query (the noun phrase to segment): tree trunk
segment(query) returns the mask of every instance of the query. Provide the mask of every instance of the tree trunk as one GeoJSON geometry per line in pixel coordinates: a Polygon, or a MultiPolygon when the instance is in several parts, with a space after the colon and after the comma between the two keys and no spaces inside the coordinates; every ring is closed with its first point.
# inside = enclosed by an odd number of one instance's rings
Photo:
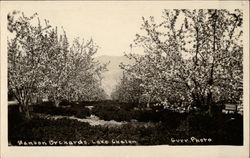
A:
{"type": "Polygon", "coordinates": [[[207,97],[207,101],[208,111],[209,116],[212,116],[212,112],[213,114],[212,109],[212,93],[210,92],[207,97]]]}
{"type": "Polygon", "coordinates": [[[59,107],[60,101],[59,100],[55,100],[54,103],[55,106],[58,107],[59,107]]]}
{"type": "Polygon", "coordinates": [[[23,113],[23,110],[21,105],[19,105],[19,112],[22,113],[23,113]]]}
{"type": "Polygon", "coordinates": [[[188,115],[186,119],[186,128],[185,133],[189,138],[190,136],[190,116],[192,115],[188,115]]]}
{"type": "Polygon", "coordinates": [[[31,117],[29,109],[26,109],[25,112],[25,116],[27,119],[31,119],[31,117]]]}
{"type": "Polygon", "coordinates": [[[148,101],[146,106],[148,106],[145,108],[149,108],[150,106],[151,99],[151,95],[149,95],[148,101]]]}
{"type": "Polygon", "coordinates": [[[19,108],[19,112],[24,114],[26,119],[31,119],[30,111],[28,105],[20,105],[19,108]]]}
{"type": "Polygon", "coordinates": [[[208,112],[209,116],[212,116],[212,105],[210,103],[209,106],[208,112]]]}

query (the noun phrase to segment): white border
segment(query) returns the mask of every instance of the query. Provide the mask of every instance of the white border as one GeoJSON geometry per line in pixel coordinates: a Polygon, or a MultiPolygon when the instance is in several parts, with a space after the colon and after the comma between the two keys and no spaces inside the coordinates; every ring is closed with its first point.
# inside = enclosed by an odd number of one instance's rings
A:
{"type": "Polygon", "coordinates": [[[90,1],[75,2],[64,1],[50,2],[48,1],[40,2],[42,6],[45,3],[58,3],[58,5],[69,5],[72,3],[103,3],[104,6],[107,3],[111,4],[114,3],[124,3],[124,5],[129,3],[142,4],[149,4],[166,5],[166,8],[187,8],[191,9],[198,8],[211,8],[222,9],[239,8],[243,10],[244,18],[243,22],[244,28],[244,102],[244,146],[165,146],[167,145],[159,146],[122,146],[124,147],[117,146],[113,147],[113,146],[104,147],[100,146],[94,147],[90,146],[72,147],[8,147],[7,138],[7,33],[7,21],[6,16],[13,3],[23,5],[30,3],[37,3],[30,1],[13,1],[9,2],[1,2],[1,69],[1,157],[5,158],[14,157],[22,158],[37,157],[114,157],[165,157],[184,158],[182,157],[191,158],[197,157],[226,158],[247,158],[249,155],[249,2],[247,1],[176,1],[178,2],[170,1],[122,1],[118,2],[112,1],[106,2],[100,1],[88,2],[90,1]]]}

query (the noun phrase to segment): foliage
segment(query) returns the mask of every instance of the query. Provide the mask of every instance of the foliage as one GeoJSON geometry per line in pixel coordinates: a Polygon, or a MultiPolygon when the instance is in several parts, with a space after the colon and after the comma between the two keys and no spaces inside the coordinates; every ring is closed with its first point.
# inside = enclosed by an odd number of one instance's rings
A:
{"type": "Polygon", "coordinates": [[[80,118],[87,118],[85,117],[90,116],[90,110],[85,107],[73,104],[74,103],[67,104],[70,106],[68,107],[63,107],[65,106],[57,107],[53,106],[53,103],[49,102],[48,102],[43,103],[31,106],[33,107],[33,112],[35,113],[48,114],[52,115],[69,116],[74,116],[80,118]]]}
{"type": "Polygon", "coordinates": [[[240,102],[242,97],[243,70],[242,59],[243,54],[242,33],[242,12],[239,10],[227,11],[229,10],[204,9],[194,10],[187,10],[164,10],[163,15],[163,20],[159,23],[155,22],[154,16],[147,19],[143,18],[142,30],[144,30],[146,34],[136,35],[135,43],[135,47],[142,47],[145,55],[127,54],[128,58],[135,60],[134,64],[127,65],[121,64],[122,68],[125,70],[126,74],[141,81],[140,86],[142,90],[142,95],[148,96],[149,103],[155,101],[162,102],[166,102],[171,104],[176,103],[180,103],[180,105],[185,102],[189,103],[189,108],[191,105],[211,112],[211,107],[213,103],[222,102],[240,102]]]}
{"type": "Polygon", "coordinates": [[[131,108],[135,105],[131,105],[131,103],[126,103],[120,104],[122,103],[109,102],[109,103],[96,106],[93,108],[92,113],[97,116],[101,119],[109,121],[109,120],[122,121],[127,121],[136,120],[140,122],[157,122],[161,121],[166,123],[168,127],[169,126],[174,127],[174,126],[178,126],[180,120],[185,118],[186,114],[182,114],[168,110],[160,109],[162,110],[151,109],[153,110],[146,110],[136,109],[138,110],[131,108]]]}
{"type": "Polygon", "coordinates": [[[72,101],[79,101],[84,100],[88,101],[105,99],[105,93],[103,89],[101,89],[101,82],[102,74],[106,69],[106,64],[102,65],[97,61],[95,61],[93,56],[96,54],[98,48],[96,44],[91,40],[84,42],[80,43],[79,39],[75,39],[73,43],[67,56],[66,68],[64,78],[66,82],[63,83],[63,89],[58,89],[57,92],[59,92],[59,97],[72,101]],[[60,93],[64,93],[62,96],[60,93]]]}
{"type": "Polygon", "coordinates": [[[94,115],[95,115],[101,118],[102,119],[109,121],[111,120],[120,121],[129,121],[134,118],[133,117],[134,115],[132,111],[121,108],[122,107],[116,104],[105,104],[103,105],[95,106],[92,111],[94,115]]]}
{"type": "MultiPolygon", "coordinates": [[[[9,142],[13,145],[17,145],[17,140],[28,141],[48,141],[52,140],[59,141],[78,141],[80,140],[90,142],[86,145],[99,145],[91,143],[92,141],[105,140],[112,141],[112,139],[117,140],[133,140],[137,141],[137,145],[167,145],[165,144],[174,145],[212,145],[216,144],[223,145],[243,145],[243,123],[242,116],[234,117],[236,119],[230,120],[231,116],[225,115],[221,115],[220,118],[212,118],[206,115],[192,115],[189,120],[190,126],[190,130],[188,134],[178,129],[181,122],[187,118],[179,116],[180,122],[171,121],[167,122],[157,123],[153,126],[143,127],[145,126],[136,126],[133,124],[127,124],[117,127],[90,126],[88,123],[78,122],[77,120],[61,119],[53,120],[37,118],[33,118],[29,120],[24,119],[23,116],[17,115],[15,114],[21,114],[13,106],[9,108],[9,120],[8,132],[9,142]],[[212,138],[213,142],[207,143],[177,143],[171,142],[171,138],[179,138],[188,139],[194,136],[200,138],[212,138]],[[171,126],[168,125],[172,122],[171,126]]],[[[177,114],[179,113],[173,114],[169,113],[169,118],[175,119],[179,117],[172,117],[177,114]]],[[[110,143],[106,145],[117,145],[110,143]]]]}
{"type": "Polygon", "coordinates": [[[137,78],[132,78],[132,77],[124,73],[123,74],[122,78],[120,82],[111,94],[112,101],[113,100],[115,100],[121,102],[134,103],[138,103],[140,99],[142,93],[141,90],[140,84],[140,80],[135,79],[137,78]]]}
{"type": "Polygon", "coordinates": [[[37,24],[34,20],[37,15],[37,13],[30,17],[27,17],[22,13],[14,11],[8,15],[8,28],[11,37],[8,41],[8,84],[9,92],[13,93],[21,106],[27,117],[29,117],[29,106],[37,100],[39,96],[42,98],[46,96],[58,106],[61,100],[67,99],[65,100],[75,101],[86,100],[88,101],[105,99],[106,95],[100,84],[101,84],[102,74],[106,69],[107,64],[101,64],[93,59],[98,49],[98,46],[91,40],[81,43],[78,38],[74,40],[72,45],[70,46],[64,29],[62,35],[58,34],[57,27],[53,28],[49,24],[47,20],[45,20],[45,26],[42,26],[39,18],[37,18],[37,24]]]}
{"type": "Polygon", "coordinates": [[[16,19],[16,15],[20,13],[15,11],[11,14],[8,14],[8,30],[13,33],[14,38],[8,41],[8,81],[9,91],[13,92],[13,93],[20,104],[23,105],[23,109],[26,113],[28,118],[29,116],[28,106],[31,101],[32,96],[38,92],[38,88],[43,81],[43,75],[42,71],[44,68],[44,63],[45,53],[43,53],[43,50],[46,45],[45,40],[45,30],[49,29],[50,25],[46,25],[43,29],[39,23],[37,27],[33,27],[30,22],[37,15],[35,14],[29,18],[23,14],[16,19]]]}

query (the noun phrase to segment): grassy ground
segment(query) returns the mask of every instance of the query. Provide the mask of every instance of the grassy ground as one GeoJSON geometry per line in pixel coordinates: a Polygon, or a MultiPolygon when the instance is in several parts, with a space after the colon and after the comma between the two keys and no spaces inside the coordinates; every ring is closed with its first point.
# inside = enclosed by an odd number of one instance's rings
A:
{"type": "Polygon", "coordinates": [[[131,104],[120,104],[113,102],[83,102],[78,104],[73,104],[70,106],[64,106],[57,108],[50,103],[38,105],[34,105],[33,110],[33,118],[30,120],[26,120],[21,113],[18,112],[18,106],[9,106],[8,123],[9,142],[13,145],[39,145],[38,142],[44,142],[43,145],[71,145],[72,141],[76,141],[74,145],[160,145],[164,144],[173,145],[243,145],[243,118],[239,115],[231,115],[219,114],[213,117],[200,114],[182,114],[166,110],[161,110],[157,112],[153,110],[134,110],[131,104]],[[60,119],[53,120],[39,117],[38,115],[34,115],[34,113],[47,114],[53,116],[58,115],[69,116],[73,116],[77,118],[85,118],[94,115],[99,117],[100,119],[108,121],[113,120],[118,121],[125,121],[128,123],[117,126],[100,126],[102,125],[92,126],[87,123],[74,120],[65,117],[60,119]],[[151,126],[135,126],[140,123],[151,124],[151,126]],[[93,110],[90,110],[85,106],[93,106],[93,110]],[[86,142],[82,144],[77,143],[77,141],[86,142]],[[50,143],[54,141],[58,143],[50,143]]]}

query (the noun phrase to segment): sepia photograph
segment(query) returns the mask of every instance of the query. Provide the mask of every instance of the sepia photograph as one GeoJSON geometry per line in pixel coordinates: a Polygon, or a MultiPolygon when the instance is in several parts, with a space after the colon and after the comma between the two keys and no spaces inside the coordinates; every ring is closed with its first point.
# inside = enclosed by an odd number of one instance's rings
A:
{"type": "Polygon", "coordinates": [[[36,149],[59,147],[58,149],[76,148],[80,150],[90,146],[93,150],[101,147],[111,149],[116,148],[125,152],[127,148],[135,150],[143,146],[143,151],[153,147],[173,150],[180,147],[187,147],[196,150],[195,147],[203,148],[216,147],[230,147],[231,151],[235,148],[244,151],[240,157],[244,158],[249,151],[249,135],[245,132],[249,132],[249,15],[248,1],[229,2],[225,6],[223,1],[215,3],[215,7],[207,7],[197,2],[195,6],[190,7],[189,2],[185,1],[186,5],[180,6],[176,3],[156,1],[60,1],[56,2],[48,1],[35,2],[31,1],[7,2],[1,2],[1,134],[1,146],[5,148],[5,152],[36,147],[36,149]]]}

